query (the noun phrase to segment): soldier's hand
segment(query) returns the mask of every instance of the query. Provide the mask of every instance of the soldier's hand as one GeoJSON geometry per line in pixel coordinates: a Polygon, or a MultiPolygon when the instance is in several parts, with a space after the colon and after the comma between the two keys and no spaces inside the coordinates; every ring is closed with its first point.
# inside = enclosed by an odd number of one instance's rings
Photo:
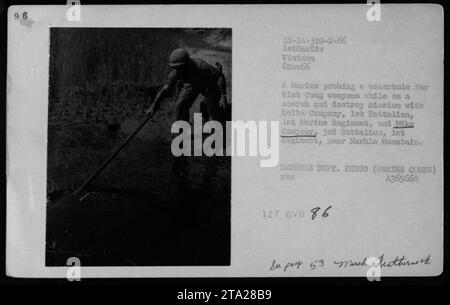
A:
{"type": "Polygon", "coordinates": [[[153,116],[158,110],[160,105],[159,101],[155,101],[150,108],[146,111],[146,115],[150,115],[153,116]]]}

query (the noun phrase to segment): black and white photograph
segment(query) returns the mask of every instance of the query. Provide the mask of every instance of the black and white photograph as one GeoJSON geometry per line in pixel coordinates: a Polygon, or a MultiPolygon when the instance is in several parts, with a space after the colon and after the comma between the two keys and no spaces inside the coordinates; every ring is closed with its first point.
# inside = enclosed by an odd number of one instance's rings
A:
{"type": "Polygon", "coordinates": [[[231,29],[223,28],[51,28],[49,78],[46,262],[46,266],[65,266],[69,257],[77,257],[85,266],[151,266],[230,265],[230,238],[231,158],[226,156],[174,156],[171,152],[171,142],[177,134],[171,133],[171,125],[178,120],[193,123],[193,113],[201,114],[202,122],[231,120],[231,29]]]}

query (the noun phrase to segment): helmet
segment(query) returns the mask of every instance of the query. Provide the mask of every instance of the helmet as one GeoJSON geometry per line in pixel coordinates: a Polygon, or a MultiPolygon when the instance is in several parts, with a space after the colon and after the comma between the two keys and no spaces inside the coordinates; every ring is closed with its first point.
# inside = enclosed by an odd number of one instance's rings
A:
{"type": "Polygon", "coordinates": [[[170,55],[170,61],[169,65],[172,67],[174,67],[182,65],[187,63],[191,60],[190,59],[188,52],[185,49],[181,48],[177,49],[175,49],[170,55]]]}

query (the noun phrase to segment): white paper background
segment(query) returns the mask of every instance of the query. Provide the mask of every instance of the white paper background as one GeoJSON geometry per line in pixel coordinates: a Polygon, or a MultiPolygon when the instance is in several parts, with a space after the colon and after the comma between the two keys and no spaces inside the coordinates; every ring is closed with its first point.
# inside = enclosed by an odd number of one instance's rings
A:
{"type": "Polygon", "coordinates": [[[15,6],[9,8],[8,41],[7,167],[8,183],[7,232],[7,271],[9,275],[24,277],[65,277],[67,267],[45,268],[45,207],[49,46],[49,27],[232,27],[233,120],[280,120],[281,83],[286,80],[309,81],[386,82],[423,83],[431,85],[424,98],[427,107],[416,120],[417,130],[427,142],[421,147],[379,146],[298,146],[282,145],[280,162],[297,163],[366,164],[380,163],[399,164],[434,164],[438,166],[437,174],[422,176],[419,184],[385,184],[383,178],[372,175],[298,174],[294,182],[280,181],[280,168],[260,168],[258,158],[234,157],[232,165],[232,222],[231,267],[87,267],[82,269],[82,277],[129,277],[314,276],[366,276],[367,267],[339,270],[331,264],[319,270],[304,269],[284,273],[268,271],[273,259],[282,262],[300,259],[306,262],[322,258],[329,262],[335,259],[356,259],[384,254],[391,259],[403,255],[413,258],[432,254],[432,265],[403,268],[382,269],[382,275],[438,275],[442,270],[443,216],[442,169],[443,85],[443,10],[438,5],[382,5],[382,21],[369,23],[366,19],[367,5],[255,5],[249,6],[231,5],[224,6],[81,6],[81,22],[67,22],[65,6],[15,6]],[[342,47],[330,48],[317,59],[310,73],[284,72],[280,69],[282,38],[288,36],[347,36],[349,43],[342,47]],[[333,205],[332,215],[325,221],[312,222],[307,219],[271,222],[261,217],[262,210],[269,209],[307,210],[316,205],[323,206],[333,205]],[[29,22],[25,24],[13,19],[13,13],[27,11],[29,22]]]}

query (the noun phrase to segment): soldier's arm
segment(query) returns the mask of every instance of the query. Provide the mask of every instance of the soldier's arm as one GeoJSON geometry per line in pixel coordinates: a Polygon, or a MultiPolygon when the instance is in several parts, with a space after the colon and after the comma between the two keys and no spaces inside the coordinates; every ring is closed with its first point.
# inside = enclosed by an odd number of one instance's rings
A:
{"type": "Polygon", "coordinates": [[[224,77],[225,76],[221,75],[218,80],[218,86],[220,90],[221,94],[221,100],[220,102],[221,106],[225,108],[226,107],[228,103],[227,98],[226,86],[226,82],[224,77]]]}

